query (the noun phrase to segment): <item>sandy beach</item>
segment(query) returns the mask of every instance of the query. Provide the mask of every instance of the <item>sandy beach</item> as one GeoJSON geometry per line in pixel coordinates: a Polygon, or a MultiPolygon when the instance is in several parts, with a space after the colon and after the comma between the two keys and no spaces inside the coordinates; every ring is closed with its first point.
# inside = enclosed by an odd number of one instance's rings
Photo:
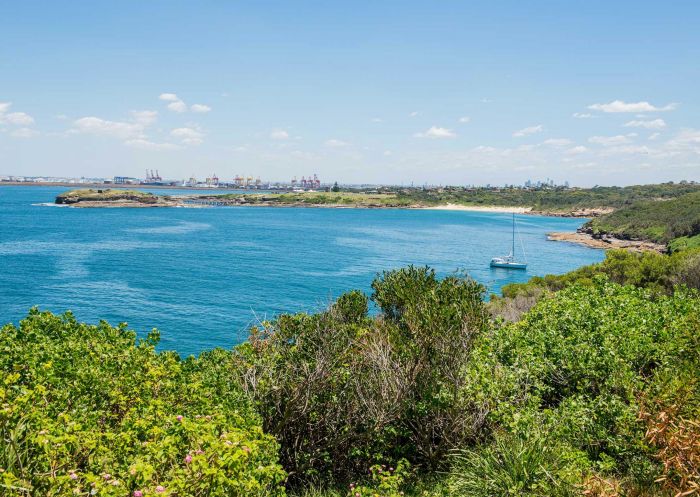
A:
{"type": "Polygon", "coordinates": [[[511,213],[522,214],[529,213],[533,209],[530,207],[517,207],[495,206],[475,206],[452,204],[446,204],[438,206],[424,207],[425,209],[436,210],[468,211],[503,213],[511,213]]]}

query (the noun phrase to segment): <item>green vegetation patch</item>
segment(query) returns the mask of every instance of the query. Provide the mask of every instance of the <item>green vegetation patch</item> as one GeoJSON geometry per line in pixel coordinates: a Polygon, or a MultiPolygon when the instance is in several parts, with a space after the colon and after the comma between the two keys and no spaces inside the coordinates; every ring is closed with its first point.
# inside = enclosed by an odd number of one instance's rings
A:
{"type": "Polygon", "coordinates": [[[637,202],[591,221],[586,225],[594,235],[608,234],[623,239],[650,240],[659,243],[668,243],[677,238],[684,237],[693,237],[700,234],[700,192],[685,195],[675,199],[663,201],[645,201],[637,202]]]}
{"type": "Polygon", "coordinates": [[[18,326],[6,325],[0,331],[0,494],[16,496],[67,495],[146,496],[160,495],[201,496],[273,496],[285,493],[280,485],[286,475],[277,462],[277,444],[272,437],[263,433],[258,417],[231,377],[231,354],[217,350],[183,361],[173,352],[156,353],[157,331],[150,334],[146,340],[139,340],[122,326],[114,328],[103,322],[96,326],[78,323],[70,313],[60,316],[34,310],[18,326]]]}
{"type": "Polygon", "coordinates": [[[604,276],[596,276],[591,285],[574,285],[542,300],[517,323],[495,328],[479,340],[468,376],[473,379],[470,395],[482,397],[494,430],[505,435],[475,452],[467,451],[468,464],[453,467],[453,479],[466,495],[569,495],[554,489],[571,489],[571,473],[578,473],[579,486],[584,485],[586,475],[596,474],[626,482],[627,489],[643,489],[653,495],[654,482],[661,470],[656,451],[646,442],[646,427],[639,417],[645,406],[656,402],[680,404],[687,419],[697,419],[700,412],[700,392],[698,385],[700,366],[700,301],[696,292],[679,291],[670,296],[659,296],[643,289],[610,283],[604,276]],[[475,481],[479,477],[496,479],[489,490],[480,491],[475,481]],[[551,453],[532,453],[538,444],[551,453]],[[544,471],[551,475],[549,479],[535,478],[544,471]]]}
{"type": "Polygon", "coordinates": [[[396,207],[413,205],[409,199],[401,199],[395,194],[379,194],[348,192],[293,192],[291,193],[269,194],[227,194],[219,196],[222,198],[246,201],[244,203],[280,205],[314,205],[321,206],[325,205],[332,206],[342,205],[364,207],[396,207]]]}
{"type": "Polygon", "coordinates": [[[603,208],[620,208],[641,200],[672,199],[691,192],[700,192],[700,185],[692,183],[640,185],[620,187],[567,188],[561,187],[529,189],[512,187],[494,188],[478,188],[448,187],[437,189],[402,189],[399,193],[399,198],[411,202],[426,205],[440,205],[449,203],[467,205],[531,207],[536,210],[565,213],[580,209],[603,208]]]}

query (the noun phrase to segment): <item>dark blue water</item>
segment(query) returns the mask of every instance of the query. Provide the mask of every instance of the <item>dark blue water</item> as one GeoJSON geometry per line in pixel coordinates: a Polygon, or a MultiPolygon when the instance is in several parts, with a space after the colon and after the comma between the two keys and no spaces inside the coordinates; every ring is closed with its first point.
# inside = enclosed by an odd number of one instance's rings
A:
{"type": "Polygon", "coordinates": [[[32,305],[59,313],[71,309],[79,320],[94,322],[104,318],[112,324],[126,322],[141,334],[156,326],[162,333],[161,347],[189,355],[216,346],[229,347],[246,339],[248,326],[282,312],[313,311],[324,307],[335,297],[351,288],[367,291],[375,273],[411,264],[430,265],[444,275],[462,268],[495,293],[505,283],[525,281],[535,274],[562,273],[603,259],[603,252],[571,244],[546,241],[546,233],[553,231],[574,231],[582,220],[522,215],[517,218],[529,264],[527,272],[488,268],[491,256],[507,254],[511,240],[511,214],[426,210],[392,210],[234,207],[230,208],[82,209],[42,205],[66,188],[0,186],[0,322],[18,322],[32,305]]]}

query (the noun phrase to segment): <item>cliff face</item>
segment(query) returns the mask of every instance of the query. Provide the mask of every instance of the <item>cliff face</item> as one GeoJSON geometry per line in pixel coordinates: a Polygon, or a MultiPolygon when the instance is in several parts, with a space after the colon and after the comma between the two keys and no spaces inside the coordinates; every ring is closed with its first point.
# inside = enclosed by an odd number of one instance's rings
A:
{"type": "Polygon", "coordinates": [[[92,189],[85,189],[83,190],[72,190],[58,195],[55,200],[55,204],[71,205],[86,204],[84,205],[105,204],[114,204],[115,206],[126,205],[148,206],[169,205],[169,198],[165,198],[149,193],[132,190],[92,189]]]}

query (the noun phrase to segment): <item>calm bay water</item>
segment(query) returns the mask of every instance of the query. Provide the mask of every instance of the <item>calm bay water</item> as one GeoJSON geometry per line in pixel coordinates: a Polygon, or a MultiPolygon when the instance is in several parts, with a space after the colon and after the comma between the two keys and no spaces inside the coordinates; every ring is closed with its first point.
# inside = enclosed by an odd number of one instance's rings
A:
{"type": "Polygon", "coordinates": [[[249,325],[283,312],[318,311],[345,290],[359,289],[369,293],[371,281],[377,272],[410,264],[430,265],[443,275],[462,269],[496,293],[503,284],[525,281],[535,275],[565,272],[603,259],[603,252],[571,244],[546,241],[546,232],[574,230],[583,222],[577,219],[516,216],[529,263],[527,272],[488,268],[490,257],[508,253],[511,234],[511,214],[423,210],[374,210],[246,207],[192,209],[176,208],[148,209],[77,209],[44,205],[66,188],[0,186],[0,322],[18,322],[32,305],[59,313],[71,309],[81,321],[95,322],[103,318],[113,324],[124,322],[142,334],[156,326],[162,333],[161,348],[174,349],[184,355],[218,346],[229,347],[246,339],[249,325]]]}

